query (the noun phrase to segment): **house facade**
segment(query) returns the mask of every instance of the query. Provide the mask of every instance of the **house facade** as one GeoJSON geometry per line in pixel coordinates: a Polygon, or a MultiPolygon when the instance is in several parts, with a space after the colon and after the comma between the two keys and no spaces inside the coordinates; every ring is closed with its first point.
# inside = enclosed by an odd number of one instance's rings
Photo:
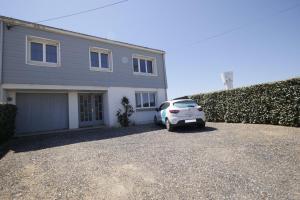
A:
{"type": "Polygon", "coordinates": [[[18,109],[16,121],[16,134],[24,134],[34,132],[47,131],[104,125],[111,127],[118,126],[116,112],[121,107],[121,100],[124,95],[128,98],[135,111],[131,119],[136,124],[140,124],[152,122],[155,110],[161,102],[167,100],[167,82],[164,56],[165,52],[163,51],[92,36],[5,17],[0,17],[0,103],[16,104],[18,109]]]}

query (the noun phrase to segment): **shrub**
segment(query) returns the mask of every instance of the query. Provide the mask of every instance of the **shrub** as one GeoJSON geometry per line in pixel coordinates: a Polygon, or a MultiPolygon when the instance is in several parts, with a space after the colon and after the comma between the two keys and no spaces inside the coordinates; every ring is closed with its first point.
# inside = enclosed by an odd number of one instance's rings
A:
{"type": "Polygon", "coordinates": [[[124,109],[124,111],[123,113],[121,109],[119,109],[116,114],[117,118],[118,116],[118,121],[121,125],[121,126],[125,127],[129,126],[130,122],[129,117],[133,114],[134,110],[133,112],[133,107],[131,106],[127,97],[123,97],[121,101],[121,103],[124,109]]]}
{"type": "Polygon", "coordinates": [[[15,105],[7,104],[0,104],[0,143],[1,143],[7,140],[12,136],[13,136],[15,129],[15,121],[16,113],[17,109],[15,105]]]}
{"type": "Polygon", "coordinates": [[[206,114],[207,121],[218,122],[245,123],[252,123],[269,124],[300,127],[300,78],[295,78],[289,80],[257,85],[229,90],[203,94],[195,95],[190,98],[195,99],[203,108],[206,114]]]}

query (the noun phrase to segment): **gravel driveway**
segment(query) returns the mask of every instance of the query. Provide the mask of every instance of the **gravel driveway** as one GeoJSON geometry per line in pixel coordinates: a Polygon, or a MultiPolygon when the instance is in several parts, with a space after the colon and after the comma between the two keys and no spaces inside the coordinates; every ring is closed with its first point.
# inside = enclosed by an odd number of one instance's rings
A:
{"type": "Polygon", "coordinates": [[[102,129],[22,138],[13,140],[9,151],[0,161],[0,199],[143,199],[300,199],[300,128],[295,128],[265,125],[256,125],[213,123],[207,123],[207,128],[203,129],[187,128],[170,133],[160,127],[150,126],[141,126],[119,129],[102,129]]]}

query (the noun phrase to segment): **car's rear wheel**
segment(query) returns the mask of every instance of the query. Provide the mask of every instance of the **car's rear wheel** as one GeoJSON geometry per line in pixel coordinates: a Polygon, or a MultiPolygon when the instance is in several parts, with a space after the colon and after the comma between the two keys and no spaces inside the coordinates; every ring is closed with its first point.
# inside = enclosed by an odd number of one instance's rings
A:
{"type": "Polygon", "coordinates": [[[174,129],[173,125],[170,123],[168,119],[167,118],[165,123],[166,125],[166,129],[169,131],[173,131],[174,129]]]}

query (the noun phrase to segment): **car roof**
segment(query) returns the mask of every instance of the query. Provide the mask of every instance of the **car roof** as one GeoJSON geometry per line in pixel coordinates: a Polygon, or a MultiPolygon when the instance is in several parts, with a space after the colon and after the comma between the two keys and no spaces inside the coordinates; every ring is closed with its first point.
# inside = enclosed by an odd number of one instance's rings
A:
{"type": "Polygon", "coordinates": [[[170,103],[173,103],[183,101],[195,101],[192,99],[177,99],[173,100],[169,100],[162,103],[168,103],[166,102],[170,103]]]}

